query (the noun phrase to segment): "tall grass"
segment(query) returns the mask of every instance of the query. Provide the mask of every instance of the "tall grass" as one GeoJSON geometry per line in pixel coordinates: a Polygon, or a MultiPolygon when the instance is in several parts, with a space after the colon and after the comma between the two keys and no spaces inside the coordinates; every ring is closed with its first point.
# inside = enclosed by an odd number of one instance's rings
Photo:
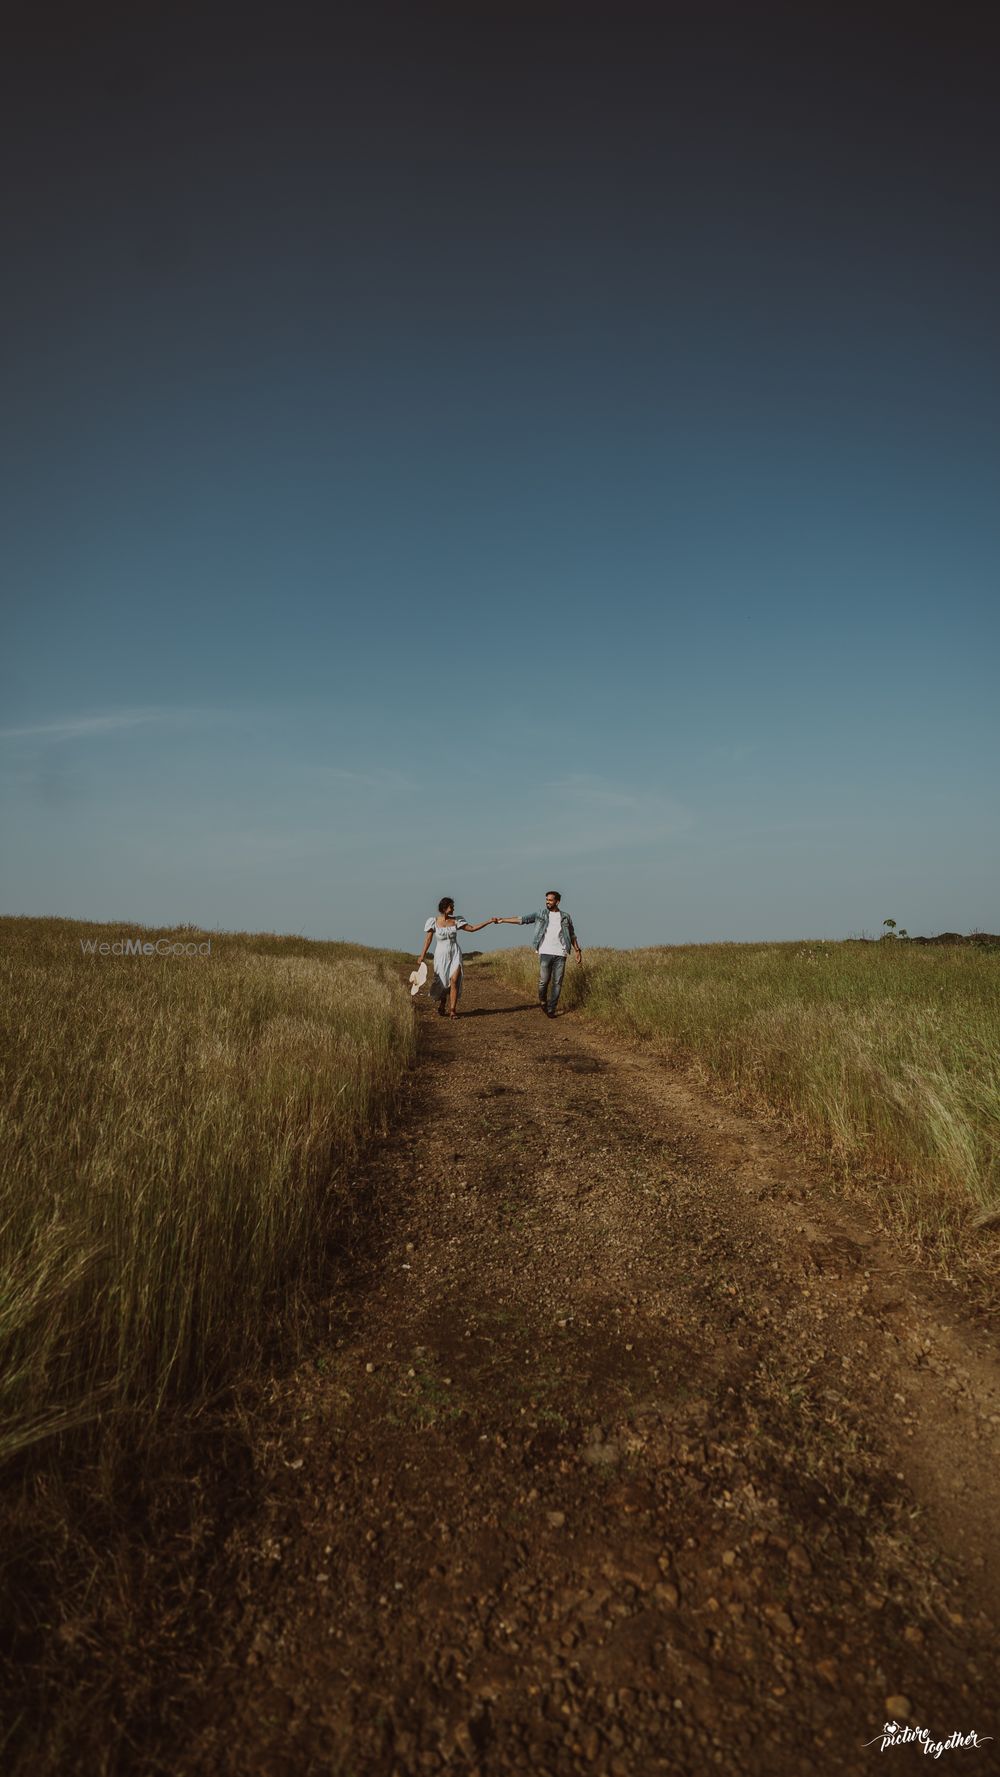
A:
{"type": "Polygon", "coordinates": [[[272,937],[136,930],[149,941],[211,939],[211,956],[118,957],[82,954],[80,939],[116,940],[120,931],[61,920],[0,920],[0,1456],[9,1457],[99,1417],[104,1425],[126,1418],[145,1433],[167,1403],[196,1404],[253,1361],[270,1329],[286,1320],[325,1258],[331,1221],[349,1193],[349,1169],[365,1140],[383,1124],[413,1051],[414,1021],[406,992],[386,957],[354,947],[272,937]]]}
{"type": "MultiPolygon", "coordinates": [[[[849,1169],[866,1168],[884,1177],[883,1196],[913,1231],[948,1247],[962,1237],[972,1218],[1000,1206],[1000,953],[975,947],[816,942],[757,945],[727,944],[625,951],[590,950],[582,967],[568,963],[562,1002],[627,1037],[656,1045],[673,1058],[698,1062],[751,1103],[791,1115],[849,1169]]],[[[491,957],[485,965],[510,985],[532,992],[538,974],[534,952],[514,949],[491,957]]]]}

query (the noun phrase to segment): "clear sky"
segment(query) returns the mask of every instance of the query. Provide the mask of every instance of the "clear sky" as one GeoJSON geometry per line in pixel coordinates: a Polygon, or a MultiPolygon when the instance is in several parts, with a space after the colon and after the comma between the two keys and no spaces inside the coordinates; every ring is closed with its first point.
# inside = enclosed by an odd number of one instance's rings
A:
{"type": "Polygon", "coordinates": [[[0,774],[3,912],[286,931],[418,948],[423,920],[446,892],[469,919],[528,910],[559,887],[586,944],[844,936],[895,918],[912,932],[1000,927],[997,818],[1000,313],[995,26],[991,9],[716,8],[497,4],[273,10],[259,30],[209,6],[76,8],[63,24],[24,17],[5,60],[2,331],[0,774]]]}

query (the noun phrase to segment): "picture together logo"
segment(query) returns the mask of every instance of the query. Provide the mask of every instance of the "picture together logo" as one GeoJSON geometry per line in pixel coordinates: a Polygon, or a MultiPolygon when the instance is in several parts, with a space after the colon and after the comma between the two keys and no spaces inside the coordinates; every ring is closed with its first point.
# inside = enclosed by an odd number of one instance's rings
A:
{"type": "Polygon", "coordinates": [[[163,938],[153,941],[136,938],[125,938],[112,941],[102,941],[80,938],[81,951],[86,955],[139,956],[211,956],[211,939],[199,942],[187,941],[175,941],[163,938]]]}
{"type": "Polygon", "coordinates": [[[937,1758],[947,1751],[963,1749],[976,1749],[991,1740],[993,1736],[979,1736],[974,1730],[964,1734],[959,1730],[955,1730],[945,1739],[935,1741],[927,1728],[905,1726],[893,1721],[884,1724],[881,1734],[864,1745],[869,1746],[879,1744],[880,1751],[906,1744],[919,1744],[923,1754],[937,1758]]]}

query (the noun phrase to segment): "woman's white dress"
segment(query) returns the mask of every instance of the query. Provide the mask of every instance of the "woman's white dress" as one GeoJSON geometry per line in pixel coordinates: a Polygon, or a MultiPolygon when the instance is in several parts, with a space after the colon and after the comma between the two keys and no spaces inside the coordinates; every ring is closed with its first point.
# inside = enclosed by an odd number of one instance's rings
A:
{"type": "Polygon", "coordinates": [[[430,996],[437,1001],[449,991],[451,983],[457,978],[457,998],[461,997],[463,979],[462,968],[462,955],[458,941],[458,930],[466,928],[467,921],[457,915],[445,925],[439,925],[433,916],[425,922],[424,932],[434,931],[435,936],[434,961],[434,972],[429,987],[430,996]]]}

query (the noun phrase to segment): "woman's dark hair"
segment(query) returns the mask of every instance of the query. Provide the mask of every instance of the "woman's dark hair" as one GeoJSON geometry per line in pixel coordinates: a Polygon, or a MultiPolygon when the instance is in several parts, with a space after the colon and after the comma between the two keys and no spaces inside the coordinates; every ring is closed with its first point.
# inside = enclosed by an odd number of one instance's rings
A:
{"type": "Polygon", "coordinates": [[[455,902],[452,897],[446,896],[441,899],[438,904],[438,913],[444,913],[449,907],[454,911],[455,902]]]}

